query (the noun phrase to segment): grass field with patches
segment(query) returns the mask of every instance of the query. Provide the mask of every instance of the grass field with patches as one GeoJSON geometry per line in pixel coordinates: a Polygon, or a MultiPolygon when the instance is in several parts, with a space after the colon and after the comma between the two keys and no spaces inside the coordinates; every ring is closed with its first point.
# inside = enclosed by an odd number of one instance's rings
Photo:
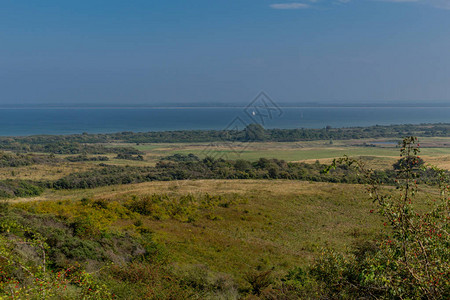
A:
{"type": "MultiPolygon", "coordinates": [[[[237,201],[229,207],[217,207],[210,214],[215,217],[201,218],[190,224],[171,219],[167,220],[143,220],[144,224],[154,232],[156,240],[167,247],[176,261],[181,264],[204,264],[216,271],[231,273],[237,276],[242,269],[254,269],[261,265],[274,268],[279,272],[284,272],[295,266],[309,263],[320,248],[328,246],[345,251],[359,237],[375,236],[381,224],[379,217],[369,212],[373,205],[366,197],[363,186],[278,180],[197,180],[199,181],[157,182],[100,188],[91,190],[65,191],[48,191],[32,201],[47,201],[78,200],[84,197],[111,201],[129,198],[133,195],[147,195],[155,193],[174,195],[183,195],[187,194],[200,195],[206,193],[213,195],[234,195],[237,201]]],[[[22,202],[22,199],[14,199],[13,203],[22,202]]],[[[133,226],[132,223],[121,225],[133,226]]]]}
{"type": "MultiPolygon", "coordinates": [[[[154,166],[161,158],[175,154],[188,154],[192,153],[202,158],[208,155],[232,160],[241,159],[255,161],[262,157],[267,158],[275,158],[288,161],[314,163],[317,159],[322,163],[329,163],[334,159],[345,155],[366,160],[370,166],[379,169],[390,168],[398,158],[399,151],[394,140],[377,139],[369,140],[354,140],[336,141],[332,144],[328,141],[320,141],[281,143],[268,142],[264,143],[243,143],[223,144],[217,143],[213,145],[206,143],[167,143],[131,145],[144,152],[144,161],[117,159],[115,154],[106,154],[110,161],[104,162],[95,161],[76,163],[63,162],[58,164],[48,165],[0,168],[0,179],[12,178],[30,180],[55,180],[73,173],[87,170],[93,168],[98,168],[98,165],[104,163],[122,166],[154,166]],[[365,143],[372,146],[361,146],[365,143]]],[[[450,170],[450,138],[422,138],[421,143],[421,156],[429,163],[450,170]]],[[[109,146],[120,146],[129,147],[131,144],[113,144],[109,146]]],[[[56,155],[62,160],[69,155],[56,155]]]]}
{"type": "MultiPolygon", "coordinates": [[[[344,252],[349,250],[354,243],[362,239],[376,239],[383,227],[380,216],[370,212],[377,206],[369,200],[364,185],[356,185],[280,180],[188,180],[176,182],[157,182],[105,187],[89,190],[63,191],[47,191],[41,196],[32,200],[28,199],[14,199],[12,203],[21,203],[25,201],[49,201],[78,200],[82,198],[89,198],[93,200],[124,201],[133,197],[155,194],[166,194],[170,196],[190,195],[199,196],[206,194],[228,196],[237,200],[226,207],[215,207],[205,215],[191,222],[183,222],[173,219],[165,219],[157,220],[146,217],[141,220],[144,226],[152,231],[157,242],[165,246],[176,263],[182,265],[205,265],[212,270],[232,274],[239,282],[245,274],[241,270],[254,270],[258,268],[273,268],[276,273],[282,274],[297,266],[304,266],[311,262],[325,246],[344,252]]],[[[118,227],[134,226],[134,221],[119,220],[118,227]]]]}
{"type": "MultiPolygon", "coordinates": [[[[378,243],[386,232],[383,218],[376,213],[377,205],[369,200],[365,185],[360,185],[292,180],[237,180],[201,180],[161,181],[107,186],[87,189],[59,190],[47,188],[40,196],[7,200],[15,207],[42,216],[64,220],[94,228],[108,228],[104,235],[119,234],[123,237],[129,235],[148,234],[167,256],[171,268],[183,270],[202,268],[228,276],[240,287],[247,288],[249,283],[247,274],[270,269],[275,278],[282,278],[297,267],[308,267],[327,248],[347,254],[366,241],[378,243]],[[151,212],[147,214],[132,210],[133,214],[124,213],[136,199],[154,199],[151,197],[163,197],[167,201],[147,204],[151,212]],[[215,204],[200,201],[211,196],[226,200],[215,204]],[[165,206],[180,214],[171,216],[165,206]],[[183,196],[195,201],[182,203],[183,196]]],[[[139,166],[152,166],[162,158],[176,153],[185,154],[193,153],[202,158],[207,154],[228,159],[243,159],[255,161],[262,157],[314,163],[317,159],[324,164],[344,155],[362,158],[372,167],[383,169],[389,168],[399,158],[399,148],[391,141],[381,140],[363,141],[352,140],[339,142],[319,141],[300,143],[260,143],[225,145],[215,145],[207,151],[209,144],[142,144],[137,146],[144,154],[145,161],[117,159],[116,154],[107,154],[109,161],[88,161],[71,163],[64,160],[65,155],[56,155],[60,160],[47,164],[0,168],[0,179],[54,180],[75,172],[80,172],[95,168],[101,168],[100,164],[139,166]]],[[[425,162],[450,167],[450,150],[447,139],[428,139],[423,142],[422,155],[425,162]]],[[[425,207],[425,197],[418,196],[418,212],[425,207]]],[[[420,186],[435,197],[436,191],[431,188],[420,186]]],[[[402,193],[389,186],[383,188],[395,193],[402,193]]]]}
{"type": "MultiPolygon", "coordinates": [[[[222,157],[225,159],[242,159],[255,161],[262,157],[269,158],[275,158],[290,161],[304,161],[309,162],[317,160],[321,162],[328,162],[335,158],[341,157],[345,155],[352,157],[366,157],[377,158],[378,161],[373,161],[375,166],[380,167],[389,167],[398,157],[399,150],[396,146],[397,141],[393,139],[369,139],[367,140],[352,140],[334,141],[332,145],[329,141],[315,141],[280,143],[269,142],[241,143],[230,143],[226,144],[220,143],[186,143],[142,144],[134,146],[141,151],[145,152],[146,159],[151,162],[155,162],[163,157],[177,153],[182,154],[187,154],[192,153],[202,158],[208,155],[216,157],[222,157]]],[[[422,141],[421,155],[434,164],[442,168],[450,169],[450,138],[423,138],[422,141]]],[[[116,146],[130,144],[113,144],[116,146]]]]}
{"type": "MultiPolygon", "coordinates": [[[[237,270],[250,266],[255,269],[259,264],[270,264],[280,270],[287,270],[296,265],[302,265],[310,261],[321,247],[331,247],[343,251],[360,237],[375,236],[380,228],[380,219],[369,211],[375,206],[368,201],[363,186],[340,184],[277,180],[194,180],[192,181],[152,182],[81,190],[47,190],[39,197],[10,200],[14,203],[26,201],[51,201],[78,200],[82,198],[113,200],[129,198],[133,195],[165,194],[174,195],[197,194],[225,195],[236,194],[240,201],[228,208],[217,207],[213,213],[218,218],[202,218],[192,223],[185,223],[174,220],[144,220],[145,225],[155,232],[155,238],[169,249],[178,262],[190,264],[205,264],[216,270],[237,274],[237,270]]],[[[398,149],[390,140],[371,140],[362,142],[376,146],[361,146],[361,140],[335,141],[337,142],[322,141],[287,143],[266,143],[234,144],[232,149],[227,145],[216,145],[207,153],[211,155],[225,154],[224,158],[254,161],[262,157],[282,159],[287,161],[328,162],[332,159],[346,155],[353,157],[362,157],[373,166],[385,169],[398,159],[398,149]]],[[[101,162],[72,163],[64,162],[59,164],[0,169],[0,178],[10,178],[13,172],[15,178],[36,180],[43,179],[53,180],[75,172],[96,168],[101,162]]],[[[160,158],[177,153],[186,154],[192,153],[204,158],[206,149],[211,144],[194,143],[190,144],[143,144],[135,146],[145,153],[145,162],[115,159],[115,155],[110,154],[108,164],[141,166],[155,164],[160,158]]],[[[424,139],[421,156],[428,162],[443,166],[450,166],[450,147],[445,147],[450,139],[424,139]]],[[[117,146],[130,144],[113,144],[117,146]]]]}

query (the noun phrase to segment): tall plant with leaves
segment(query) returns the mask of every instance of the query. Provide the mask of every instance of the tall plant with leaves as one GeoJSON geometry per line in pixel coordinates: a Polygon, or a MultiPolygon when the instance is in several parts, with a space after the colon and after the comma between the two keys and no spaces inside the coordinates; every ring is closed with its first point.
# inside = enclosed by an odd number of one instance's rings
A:
{"type": "Polygon", "coordinates": [[[389,187],[385,187],[372,169],[368,168],[364,162],[346,157],[333,161],[330,169],[343,164],[353,168],[364,178],[370,198],[377,204],[378,212],[385,220],[386,238],[379,242],[377,251],[352,261],[360,265],[353,267],[349,264],[343,267],[341,281],[352,277],[353,290],[360,294],[365,292],[375,298],[392,298],[405,299],[409,298],[436,299],[450,298],[450,268],[449,264],[450,252],[449,222],[450,218],[449,210],[450,192],[448,171],[429,166],[423,167],[419,155],[420,149],[417,137],[405,137],[400,144],[400,159],[398,165],[394,191],[389,187]],[[432,186],[418,185],[418,181],[425,172],[433,175],[432,186]],[[417,204],[417,194],[426,189],[431,190],[425,195],[426,203],[417,204]],[[350,268],[354,270],[344,270],[350,268]]]}

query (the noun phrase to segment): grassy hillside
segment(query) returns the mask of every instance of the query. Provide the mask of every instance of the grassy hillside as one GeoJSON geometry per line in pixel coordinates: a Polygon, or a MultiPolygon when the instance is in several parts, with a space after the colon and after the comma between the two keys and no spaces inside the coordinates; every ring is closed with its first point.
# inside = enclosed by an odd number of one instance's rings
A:
{"type": "MultiPolygon", "coordinates": [[[[106,202],[125,201],[135,196],[144,197],[153,194],[165,194],[175,197],[186,195],[200,197],[205,194],[231,199],[228,204],[211,208],[206,214],[188,222],[172,219],[142,218],[143,225],[155,233],[155,239],[168,247],[179,262],[206,264],[216,270],[238,275],[241,269],[255,267],[264,261],[282,270],[287,270],[294,265],[303,264],[311,260],[314,253],[324,246],[345,250],[357,237],[375,234],[380,224],[377,217],[369,212],[373,205],[368,201],[361,186],[286,181],[244,180],[231,181],[219,180],[202,180],[173,183],[163,182],[132,185],[116,193],[113,189],[97,189],[85,194],[78,194],[77,198],[93,195],[92,202],[101,200],[106,202]]],[[[32,201],[25,204],[17,202],[16,207],[39,207],[42,212],[53,203],[32,201]]],[[[41,197],[40,200],[65,197],[49,193],[41,197]]],[[[122,225],[132,225],[135,220],[119,221],[122,225]]],[[[64,207],[65,201],[58,207],[64,207]]]]}
{"type": "MultiPolygon", "coordinates": [[[[72,195],[46,193],[37,200],[24,202],[16,199],[10,208],[14,213],[5,216],[38,230],[52,245],[48,259],[56,268],[69,267],[77,261],[82,263],[88,271],[92,271],[111,261],[118,266],[124,263],[133,261],[122,245],[110,249],[117,254],[110,256],[104,247],[122,236],[131,238],[126,244],[137,243],[147,233],[151,233],[151,242],[162,247],[164,260],[168,260],[177,280],[193,275],[185,270],[202,269],[211,274],[222,274],[236,290],[244,294],[249,291],[248,274],[260,270],[271,270],[274,277],[281,278],[295,267],[308,265],[324,246],[346,251],[361,238],[375,238],[381,225],[380,217],[369,212],[373,205],[366,198],[360,186],[286,181],[241,180],[237,181],[214,180],[179,182],[160,182],[131,185],[120,191],[120,186],[97,189],[88,193],[81,191],[72,195]],[[140,200],[159,198],[150,206],[142,206],[140,200]],[[100,247],[104,249],[94,255],[91,247],[100,247]],[[55,242],[56,235],[63,227],[66,232],[58,234],[60,242],[55,242]],[[39,223],[44,221],[45,229],[39,223]]],[[[113,288],[115,282],[105,278],[108,273],[98,278],[118,295],[122,292],[113,288]]]]}
{"type": "MultiPolygon", "coordinates": [[[[326,298],[337,294],[349,299],[372,288],[354,278],[368,273],[367,262],[389,269],[383,261],[373,255],[381,252],[395,228],[388,223],[364,185],[273,179],[219,179],[155,181],[79,189],[54,189],[48,184],[63,178],[81,178],[87,174],[100,181],[100,170],[111,170],[106,175],[114,177],[124,172],[153,168],[158,160],[164,157],[163,169],[179,160],[194,159],[193,165],[199,161],[193,156],[170,156],[174,154],[197,153],[200,157],[206,144],[143,144],[136,146],[145,160],[118,158],[117,153],[106,153],[99,158],[98,154],[66,155],[6,154],[0,173],[3,190],[11,193],[12,198],[0,205],[0,294],[25,299],[30,295],[38,299],[258,299],[326,298]],[[349,282],[358,287],[353,290],[344,288],[349,282]]],[[[349,176],[351,168],[343,166],[338,173],[322,174],[324,166],[315,163],[316,158],[326,162],[343,154],[362,158],[366,164],[379,170],[389,168],[398,158],[398,148],[386,140],[369,140],[360,146],[361,141],[349,140],[340,142],[314,141],[307,144],[291,143],[251,143],[239,157],[250,161],[238,163],[242,171],[249,172],[257,157],[273,156],[291,161],[309,161],[313,164],[301,166],[320,176],[349,176]]],[[[446,138],[425,139],[422,158],[446,165],[450,159],[446,138]]],[[[415,177],[419,185],[419,197],[413,202],[418,216],[432,207],[431,202],[440,196],[436,185],[428,186],[415,177]]],[[[402,184],[389,181],[390,186],[381,187],[380,192],[402,197],[402,184]]],[[[211,163],[211,170],[233,172],[238,161],[211,163]]],[[[422,173],[415,169],[415,176],[433,176],[432,170],[422,173]]],[[[266,163],[279,163],[281,170],[289,165],[285,162],[267,160],[266,163]]],[[[213,154],[223,153],[225,146],[215,147],[213,154]]],[[[440,248],[443,260],[443,267],[448,253],[440,248]]],[[[122,147],[121,143],[112,145],[116,152],[122,147]]],[[[383,290],[379,295],[389,295],[383,290]]]]}

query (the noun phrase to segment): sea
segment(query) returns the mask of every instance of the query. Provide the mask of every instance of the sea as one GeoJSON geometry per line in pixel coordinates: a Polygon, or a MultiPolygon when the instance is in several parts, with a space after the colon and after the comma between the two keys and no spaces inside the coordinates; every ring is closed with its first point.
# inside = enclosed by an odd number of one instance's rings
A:
{"type": "Polygon", "coordinates": [[[257,123],[267,128],[281,128],[285,129],[298,128],[322,128],[329,126],[336,128],[362,126],[401,124],[443,123],[450,123],[450,107],[278,107],[274,108],[242,107],[110,107],[88,107],[84,108],[76,107],[74,108],[0,108],[0,136],[16,136],[93,133],[109,133],[130,131],[135,132],[185,130],[203,130],[242,129],[248,124],[257,123]]]}

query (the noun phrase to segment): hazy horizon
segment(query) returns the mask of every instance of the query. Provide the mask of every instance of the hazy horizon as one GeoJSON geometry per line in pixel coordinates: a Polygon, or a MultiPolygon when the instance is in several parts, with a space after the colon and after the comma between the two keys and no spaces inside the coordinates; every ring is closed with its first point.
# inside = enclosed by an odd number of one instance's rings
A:
{"type": "MultiPolygon", "coordinates": [[[[150,108],[221,108],[230,108],[228,107],[246,108],[253,99],[248,101],[222,102],[193,102],[154,102],[148,103],[142,102],[130,103],[94,102],[89,103],[87,102],[44,102],[0,103],[0,109],[11,108],[43,108],[41,109],[52,108],[137,108],[141,107],[150,108]]],[[[320,101],[286,102],[278,102],[277,99],[273,99],[274,105],[287,108],[292,107],[354,107],[446,107],[450,106],[450,101],[415,101],[401,100],[376,102],[342,101],[320,101]]]]}

